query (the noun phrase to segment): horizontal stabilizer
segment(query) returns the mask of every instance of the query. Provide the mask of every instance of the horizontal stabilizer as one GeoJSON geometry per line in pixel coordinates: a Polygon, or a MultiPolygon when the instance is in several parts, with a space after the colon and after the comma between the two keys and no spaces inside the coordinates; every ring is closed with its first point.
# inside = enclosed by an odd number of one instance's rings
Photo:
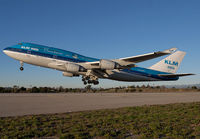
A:
{"type": "Polygon", "coordinates": [[[185,74],[159,74],[159,76],[164,77],[174,78],[177,77],[185,76],[196,75],[191,73],[187,73],[185,74]]]}

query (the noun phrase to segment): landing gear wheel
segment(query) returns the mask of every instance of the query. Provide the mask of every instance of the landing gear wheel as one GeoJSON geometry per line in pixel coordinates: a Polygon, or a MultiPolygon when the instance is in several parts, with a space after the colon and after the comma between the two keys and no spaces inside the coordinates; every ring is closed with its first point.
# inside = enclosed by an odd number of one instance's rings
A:
{"type": "Polygon", "coordinates": [[[88,82],[84,81],[84,85],[88,84],[86,83],[88,82]]]}
{"type": "Polygon", "coordinates": [[[82,81],[84,82],[85,80],[83,77],[82,81]]]}
{"type": "Polygon", "coordinates": [[[86,80],[90,80],[90,77],[88,76],[85,77],[86,80]]]}
{"type": "Polygon", "coordinates": [[[25,69],[22,67],[20,67],[20,70],[23,71],[25,69]]]}
{"type": "Polygon", "coordinates": [[[99,81],[93,81],[95,82],[92,84],[97,85],[99,84],[99,81]]]}
{"type": "Polygon", "coordinates": [[[82,80],[84,85],[91,84],[98,85],[99,84],[98,77],[94,76],[82,76],[82,80]]]}

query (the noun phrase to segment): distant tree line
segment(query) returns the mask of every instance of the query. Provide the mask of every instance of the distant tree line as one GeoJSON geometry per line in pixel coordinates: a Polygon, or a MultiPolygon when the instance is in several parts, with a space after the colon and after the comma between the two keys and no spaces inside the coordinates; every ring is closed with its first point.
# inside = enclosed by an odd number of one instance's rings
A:
{"type": "Polygon", "coordinates": [[[63,88],[62,86],[58,87],[37,87],[35,86],[30,88],[15,86],[11,87],[0,87],[0,93],[53,93],[68,92],[79,92],[84,90],[80,88],[81,89],[77,88],[63,88]]]}
{"type": "Polygon", "coordinates": [[[177,92],[177,91],[181,92],[186,91],[200,91],[200,90],[197,86],[193,86],[185,88],[179,88],[171,87],[173,88],[168,88],[164,86],[149,86],[151,85],[133,86],[135,85],[130,86],[107,88],[92,88],[92,86],[90,85],[88,85],[84,88],[65,88],[61,86],[59,87],[36,87],[36,86],[28,88],[24,87],[20,87],[15,85],[16,86],[10,87],[0,87],[0,93],[95,93],[102,92],[113,93],[113,92],[117,93],[124,92],[122,93],[141,92],[168,92],[173,91],[177,92]]]}

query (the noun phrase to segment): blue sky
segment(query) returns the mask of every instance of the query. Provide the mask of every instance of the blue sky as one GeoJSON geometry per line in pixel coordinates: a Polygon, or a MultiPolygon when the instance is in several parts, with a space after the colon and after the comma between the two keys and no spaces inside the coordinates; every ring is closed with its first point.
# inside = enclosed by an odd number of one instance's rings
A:
{"type": "MultiPolygon", "coordinates": [[[[136,55],[167,49],[172,47],[176,47],[187,52],[182,64],[178,72],[181,73],[194,73],[199,74],[200,65],[198,61],[200,57],[200,1],[196,0],[127,0],[125,1],[119,0],[46,0],[0,0],[0,49],[13,45],[19,42],[30,42],[59,48],[79,53],[83,55],[99,58],[111,59],[136,55]]],[[[0,79],[0,86],[11,86],[15,85],[24,86],[53,86],[76,87],[84,87],[80,78],[75,78],[63,77],[61,72],[50,69],[42,68],[26,64],[24,66],[25,70],[23,72],[19,71],[20,65],[18,61],[14,60],[7,56],[2,52],[0,52],[0,62],[1,66],[0,79]]],[[[185,77],[175,82],[153,82],[149,84],[153,85],[178,84],[193,84],[200,83],[200,75],[185,77]]],[[[129,83],[106,80],[100,80],[98,87],[108,87],[132,85],[139,85],[142,83],[129,83]]],[[[161,57],[157,59],[137,64],[143,67],[148,67],[162,59],[161,57]]]]}

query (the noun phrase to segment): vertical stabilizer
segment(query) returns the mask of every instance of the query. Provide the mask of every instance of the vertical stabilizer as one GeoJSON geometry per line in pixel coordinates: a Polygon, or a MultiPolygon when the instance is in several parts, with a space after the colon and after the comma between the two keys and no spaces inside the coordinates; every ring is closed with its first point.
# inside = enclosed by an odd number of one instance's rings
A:
{"type": "Polygon", "coordinates": [[[178,69],[186,53],[187,52],[180,51],[178,51],[174,53],[162,60],[154,65],[150,67],[150,69],[164,72],[171,73],[176,73],[176,72],[178,69]]]}

